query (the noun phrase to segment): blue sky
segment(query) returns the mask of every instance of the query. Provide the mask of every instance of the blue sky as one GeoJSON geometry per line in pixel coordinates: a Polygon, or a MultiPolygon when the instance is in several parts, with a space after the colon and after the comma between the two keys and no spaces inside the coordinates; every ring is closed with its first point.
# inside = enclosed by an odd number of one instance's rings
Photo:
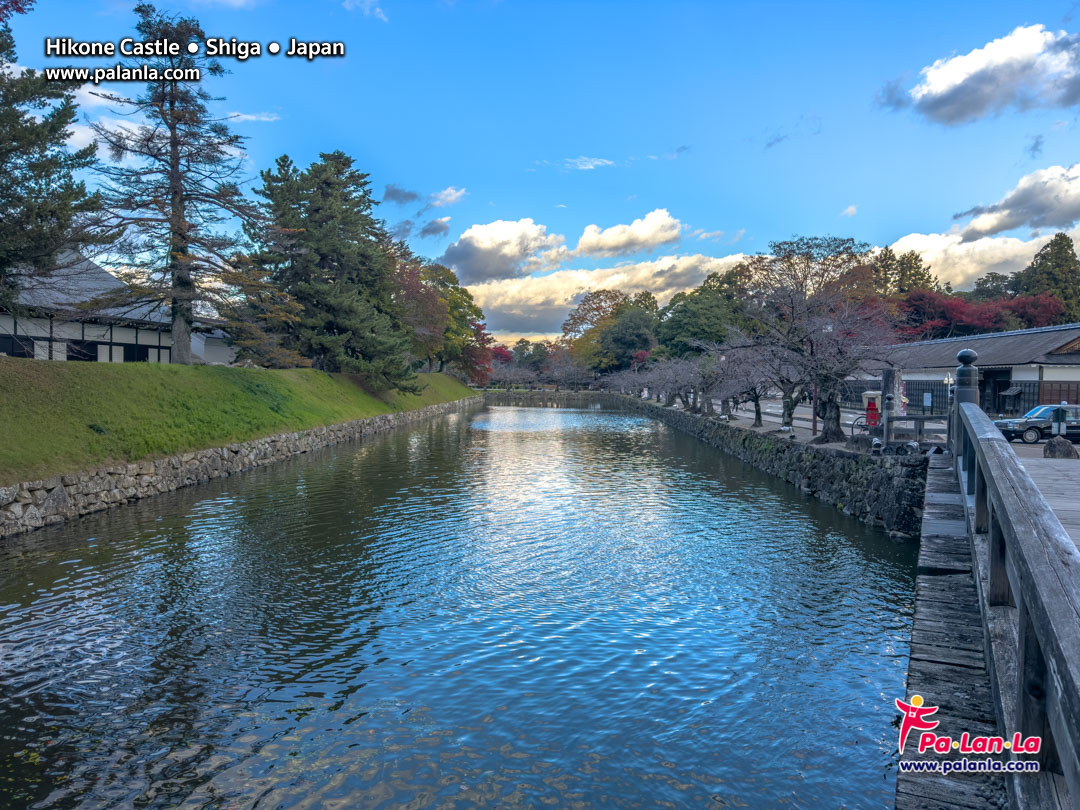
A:
{"type": "MultiPolygon", "coordinates": [[[[307,0],[179,0],[158,6],[198,17],[209,35],[256,41],[341,40],[347,57],[306,61],[266,55],[243,62],[224,60],[232,75],[209,83],[224,111],[258,119],[234,123],[247,141],[253,176],[283,152],[305,165],[321,151],[343,149],[369,174],[380,199],[390,183],[418,198],[382,204],[379,215],[403,234],[418,253],[452,263],[486,309],[491,327],[502,336],[551,334],[582,292],[599,286],[650,287],[664,298],[773,241],[797,234],[835,234],[922,251],[935,270],[961,287],[986,270],[1018,269],[1055,230],[1073,230],[1080,219],[1077,122],[1080,97],[1080,3],[925,3],[515,2],[511,0],[307,0]]],[[[21,65],[38,68],[70,61],[44,58],[45,36],[114,41],[132,33],[132,2],[39,0],[37,9],[13,22],[21,65]]],[[[104,107],[87,106],[87,121],[110,115],[104,107]]]]}

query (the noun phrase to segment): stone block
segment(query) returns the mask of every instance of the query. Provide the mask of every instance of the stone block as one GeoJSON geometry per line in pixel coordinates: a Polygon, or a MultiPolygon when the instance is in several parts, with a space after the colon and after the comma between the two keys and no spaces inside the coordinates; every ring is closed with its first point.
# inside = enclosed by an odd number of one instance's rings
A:
{"type": "Polygon", "coordinates": [[[68,508],[70,504],[70,498],[65,488],[59,485],[48,493],[41,505],[41,511],[44,516],[63,514],[68,508]]]}
{"type": "Polygon", "coordinates": [[[1061,436],[1054,436],[1044,445],[1043,454],[1043,458],[1060,459],[1078,459],[1078,454],[1075,448],[1070,441],[1061,436]]]}

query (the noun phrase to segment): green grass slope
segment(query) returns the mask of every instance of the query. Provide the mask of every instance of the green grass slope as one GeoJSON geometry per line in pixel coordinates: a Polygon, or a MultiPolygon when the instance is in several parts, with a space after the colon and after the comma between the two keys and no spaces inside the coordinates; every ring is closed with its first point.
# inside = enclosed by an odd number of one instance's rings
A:
{"type": "Polygon", "coordinates": [[[397,393],[374,395],[364,390],[355,377],[306,369],[262,370],[207,366],[50,362],[0,357],[0,486],[110,463],[225,445],[229,443],[457,400],[473,393],[455,379],[441,374],[419,375],[426,388],[419,396],[397,393]]]}

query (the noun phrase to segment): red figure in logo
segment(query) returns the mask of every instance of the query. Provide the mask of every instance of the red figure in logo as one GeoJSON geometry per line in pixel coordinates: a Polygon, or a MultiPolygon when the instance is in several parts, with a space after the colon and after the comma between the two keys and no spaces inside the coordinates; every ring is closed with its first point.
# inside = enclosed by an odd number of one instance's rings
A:
{"type": "Polygon", "coordinates": [[[923,706],[923,697],[917,694],[912,696],[910,705],[899,699],[895,700],[896,706],[903,714],[899,739],[899,750],[901,755],[903,754],[906,738],[911,729],[931,730],[939,726],[939,721],[925,719],[930,715],[938,711],[938,707],[923,706]]]}

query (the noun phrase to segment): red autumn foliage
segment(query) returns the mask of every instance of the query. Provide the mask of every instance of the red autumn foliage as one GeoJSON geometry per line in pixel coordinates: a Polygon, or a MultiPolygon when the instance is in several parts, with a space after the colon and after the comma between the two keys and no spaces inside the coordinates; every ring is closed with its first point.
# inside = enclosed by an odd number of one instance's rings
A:
{"type": "Polygon", "coordinates": [[[471,320],[470,325],[473,331],[472,335],[462,351],[462,364],[468,375],[470,383],[480,386],[486,385],[491,376],[492,370],[492,350],[491,345],[495,339],[487,332],[485,323],[471,320]]]}
{"type": "Polygon", "coordinates": [[[30,11],[36,0],[0,0],[0,23],[2,23],[15,14],[24,14],[30,11]]]}
{"type": "Polygon", "coordinates": [[[514,361],[513,353],[504,344],[496,344],[491,350],[493,363],[497,363],[505,365],[510,364],[514,361]]]}
{"type": "Polygon", "coordinates": [[[988,301],[970,301],[960,297],[927,290],[914,290],[906,295],[899,303],[898,309],[905,322],[899,331],[906,336],[915,339],[934,339],[1045,326],[1057,323],[1065,309],[1061,300],[1050,294],[999,299],[988,301]]]}

